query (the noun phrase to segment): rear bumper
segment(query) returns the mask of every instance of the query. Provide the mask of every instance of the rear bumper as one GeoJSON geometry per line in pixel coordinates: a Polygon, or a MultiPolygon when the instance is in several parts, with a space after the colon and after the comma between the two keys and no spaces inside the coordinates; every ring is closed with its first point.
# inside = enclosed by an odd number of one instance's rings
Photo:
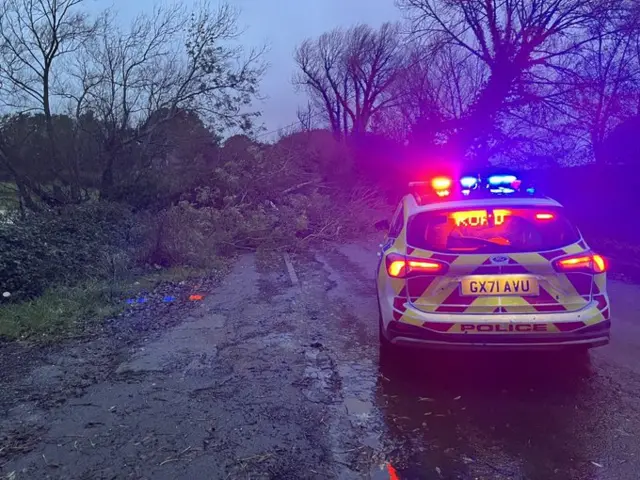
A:
{"type": "Polygon", "coordinates": [[[608,320],[570,332],[537,334],[533,333],[519,333],[515,334],[503,333],[499,334],[461,333],[441,333],[429,329],[395,321],[390,322],[387,328],[387,336],[391,343],[397,345],[449,349],[486,349],[509,350],[550,350],[577,347],[592,348],[607,345],[610,340],[610,330],[611,322],[608,320]]]}

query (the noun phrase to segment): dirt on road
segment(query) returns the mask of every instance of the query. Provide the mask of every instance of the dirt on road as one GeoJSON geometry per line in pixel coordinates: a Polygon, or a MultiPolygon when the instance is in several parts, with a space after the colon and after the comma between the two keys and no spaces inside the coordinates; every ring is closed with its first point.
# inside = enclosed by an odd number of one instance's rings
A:
{"type": "Polygon", "coordinates": [[[390,478],[382,467],[391,462],[402,479],[637,479],[640,468],[640,327],[635,316],[640,286],[611,281],[615,334],[611,345],[593,352],[589,363],[576,363],[561,355],[407,354],[392,364],[379,365],[376,300],[373,277],[377,258],[373,242],[324,249],[308,257],[292,257],[293,278],[283,259],[267,269],[252,253],[239,257],[228,276],[218,284],[211,284],[204,301],[190,308],[173,307],[130,315],[108,323],[99,336],[41,349],[14,344],[0,344],[0,475],[12,479],[180,479],[331,479],[390,478]]]}

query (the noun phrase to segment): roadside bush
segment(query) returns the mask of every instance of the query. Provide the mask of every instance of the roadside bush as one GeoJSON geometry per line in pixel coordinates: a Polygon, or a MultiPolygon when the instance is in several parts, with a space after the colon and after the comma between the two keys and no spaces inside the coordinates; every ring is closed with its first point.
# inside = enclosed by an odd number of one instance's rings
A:
{"type": "Polygon", "coordinates": [[[10,291],[12,301],[21,301],[37,296],[50,287],[74,285],[87,278],[107,279],[134,265],[158,265],[164,267],[186,267],[207,269],[218,262],[217,257],[245,250],[293,250],[305,248],[309,243],[344,239],[363,234],[372,227],[372,219],[382,214],[386,206],[374,189],[356,185],[349,150],[324,131],[293,134],[272,145],[258,144],[243,136],[232,137],[222,146],[218,159],[211,159],[211,169],[202,175],[198,186],[189,188],[174,205],[163,209],[160,205],[135,213],[127,205],[104,201],[68,206],[58,211],[31,215],[10,225],[0,225],[0,292],[10,291]]]}
{"type": "Polygon", "coordinates": [[[119,269],[125,268],[131,259],[132,247],[131,228],[135,219],[127,206],[103,202],[92,202],[87,204],[68,206],[58,211],[30,215],[23,219],[16,219],[10,224],[0,224],[0,290],[10,292],[12,301],[20,301],[40,295],[45,289],[53,285],[71,285],[86,277],[107,277],[119,269]]]}
{"type": "Polygon", "coordinates": [[[188,201],[182,201],[154,216],[147,216],[138,226],[145,236],[142,247],[139,252],[138,262],[156,264],[166,267],[182,265],[200,268],[206,267],[216,260],[217,256],[231,253],[238,249],[254,249],[277,240],[278,234],[276,230],[278,216],[260,205],[254,205],[250,208],[239,205],[226,205],[221,208],[196,206],[188,201]]]}
{"type": "Polygon", "coordinates": [[[168,267],[182,265],[199,268],[205,268],[220,255],[226,255],[237,251],[266,249],[285,250],[300,249],[313,242],[337,240],[356,237],[371,230],[375,219],[384,214],[385,206],[374,190],[361,187],[348,192],[332,191],[332,194],[322,194],[317,191],[291,194],[281,198],[277,204],[269,200],[256,204],[238,204],[229,196],[221,208],[202,206],[209,191],[200,191],[197,204],[184,200],[154,216],[149,215],[139,222],[137,230],[144,237],[137,261],[168,267]]]}
{"type": "Polygon", "coordinates": [[[386,207],[377,190],[357,184],[351,174],[353,165],[347,148],[334,140],[328,131],[295,133],[271,145],[256,144],[243,136],[232,137],[223,146],[220,158],[202,185],[183,194],[181,201],[156,215],[143,214],[135,230],[142,239],[137,258],[139,262],[170,266],[183,265],[202,268],[217,256],[244,250],[272,249],[283,250],[302,249],[311,242],[338,240],[363,234],[372,227],[372,219],[384,214],[386,207]]]}

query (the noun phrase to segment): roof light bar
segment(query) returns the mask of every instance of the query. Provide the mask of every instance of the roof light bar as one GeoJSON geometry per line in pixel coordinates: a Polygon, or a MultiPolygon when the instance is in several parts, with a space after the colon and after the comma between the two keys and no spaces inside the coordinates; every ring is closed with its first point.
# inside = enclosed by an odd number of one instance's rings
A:
{"type": "Polygon", "coordinates": [[[524,185],[522,181],[517,174],[507,173],[495,173],[488,175],[480,174],[476,174],[472,172],[459,177],[457,176],[442,175],[428,178],[422,181],[410,182],[409,187],[420,197],[424,196],[425,202],[428,197],[438,197],[442,198],[458,194],[464,196],[481,195],[509,195],[521,193],[527,195],[531,195],[535,194],[535,189],[528,185],[524,185]]]}

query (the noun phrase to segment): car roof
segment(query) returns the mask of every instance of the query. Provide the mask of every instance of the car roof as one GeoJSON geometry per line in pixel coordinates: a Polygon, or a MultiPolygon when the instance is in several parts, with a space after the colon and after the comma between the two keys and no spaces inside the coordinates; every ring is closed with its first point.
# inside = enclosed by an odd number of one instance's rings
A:
{"type": "Polygon", "coordinates": [[[419,204],[413,195],[409,194],[406,198],[405,204],[409,211],[409,215],[413,215],[425,211],[433,211],[447,209],[458,209],[478,207],[491,207],[508,205],[513,207],[520,206],[532,206],[562,208],[561,204],[555,200],[548,197],[509,197],[483,198],[473,198],[454,200],[437,200],[433,202],[424,204],[419,204]]]}

